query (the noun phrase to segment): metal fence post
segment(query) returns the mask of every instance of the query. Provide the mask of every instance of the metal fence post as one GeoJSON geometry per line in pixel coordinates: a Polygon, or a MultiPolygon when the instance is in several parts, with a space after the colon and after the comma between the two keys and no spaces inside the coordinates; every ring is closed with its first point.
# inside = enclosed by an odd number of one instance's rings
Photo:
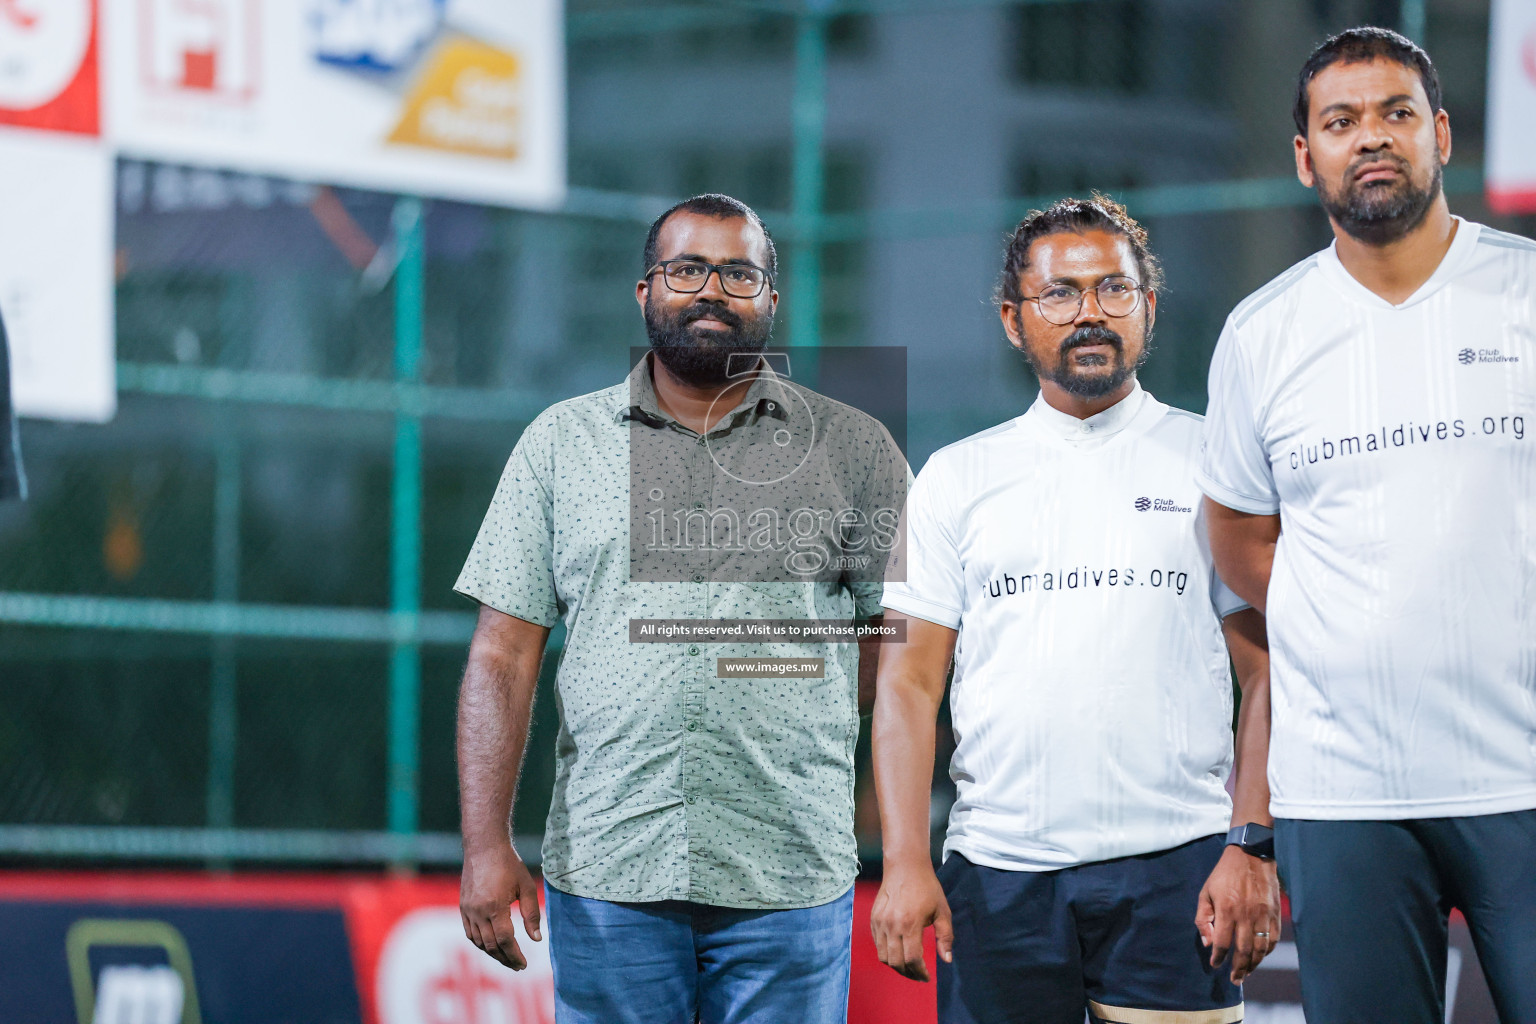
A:
{"type": "MultiPolygon", "coordinates": [[[[792,108],[793,136],[792,200],[793,233],[790,304],[790,341],[795,347],[810,350],[820,346],[821,289],[820,230],[824,196],[825,174],[824,138],[826,115],[827,15],[823,12],[824,2],[812,0],[796,15],[795,69],[792,108]]],[[[815,367],[792,367],[793,375],[807,384],[814,383],[815,367]]],[[[800,354],[802,361],[810,357],[809,350],[800,354]]]]}
{"type": "MultiPolygon", "coordinates": [[[[206,816],[210,828],[232,828],[234,812],[234,778],[238,721],[237,698],[237,663],[233,638],[224,636],[213,638],[211,665],[206,816]]],[[[238,601],[240,555],[241,457],[239,443],[232,426],[228,422],[221,423],[215,456],[213,594],[215,603],[233,605],[238,601]]]]}
{"type": "MultiPolygon", "coordinates": [[[[420,410],[403,406],[396,412],[391,511],[391,609],[396,627],[389,672],[388,830],[399,837],[415,836],[418,826],[419,703],[421,670],[417,620],[420,609],[421,516],[422,500],[422,450],[420,410]]],[[[424,295],[424,236],[423,207],[419,198],[401,197],[393,210],[393,229],[399,256],[395,277],[395,377],[397,382],[414,384],[419,381],[423,347],[424,295]]],[[[395,862],[403,865],[411,859],[402,849],[395,862]]]]}

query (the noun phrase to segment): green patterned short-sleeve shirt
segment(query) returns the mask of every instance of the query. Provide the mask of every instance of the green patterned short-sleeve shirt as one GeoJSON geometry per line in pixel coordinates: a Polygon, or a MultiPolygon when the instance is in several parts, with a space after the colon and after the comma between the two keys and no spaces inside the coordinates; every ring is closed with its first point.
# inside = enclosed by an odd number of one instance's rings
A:
{"type": "MultiPolygon", "coordinates": [[[[455,590],[501,612],[546,626],[563,619],[568,633],[555,687],[559,720],[555,781],[543,848],[543,877],[563,893],[615,901],[686,900],[727,907],[781,909],[820,905],[844,893],[858,871],[853,827],[854,751],[858,731],[856,643],[631,643],[630,619],[850,619],[879,614],[884,563],[844,558],[799,582],[785,582],[747,555],[676,544],[658,561],[637,553],[637,544],[655,524],[643,507],[658,498],[679,517],[749,499],[762,512],[766,496],[794,501],[789,517],[806,505],[899,512],[909,473],[888,431],[869,415],[764,374],[705,439],[662,413],[656,403],[647,356],[621,385],[551,406],[528,427],[514,448],[455,590]],[[823,678],[718,678],[717,658],[825,658],[823,678]],[[742,467],[761,467],[791,451],[795,486],[759,487],[744,499],[739,492],[757,483],[742,467]]],[[[868,551],[877,547],[835,515],[801,517],[800,549],[820,543],[868,551]]]]}

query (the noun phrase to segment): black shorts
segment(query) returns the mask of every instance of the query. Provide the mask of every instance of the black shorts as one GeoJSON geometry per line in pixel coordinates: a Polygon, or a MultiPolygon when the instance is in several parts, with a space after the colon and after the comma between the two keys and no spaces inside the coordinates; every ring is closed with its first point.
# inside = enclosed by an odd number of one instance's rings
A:
{"type": "Polygon", "coordinates": [[[1213,969],[1194,923],[1200,890],[1223,852],[1224,837],[1211,836],[1165,851],[1044,872],[992,869],[951,854],[939,871],[954,923],[953,964],[938,963],[938,1003],[940,1024],[1083,1024],[1085,1010],[1097,1021],[1119,1024],[1153,1024],[1176,1019],[1184,1024],[1232,1024],[1243,1018],[1241,989],[1229,980],[1229,965],[1213,969]]]}

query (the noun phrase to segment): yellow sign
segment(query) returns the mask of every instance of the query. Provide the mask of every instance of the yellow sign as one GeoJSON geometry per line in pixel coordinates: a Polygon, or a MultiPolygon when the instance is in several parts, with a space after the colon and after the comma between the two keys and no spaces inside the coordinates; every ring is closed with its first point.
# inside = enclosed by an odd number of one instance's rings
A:
{"type": "Polygon", "coordinates": [[[455,37],[442,42],[426,60],[422,72],[407,96],[404,114],[389,136],[388,142],[511,160],[520,153],[522,89],[521,68],[516,55],[467,37],[455,37]]]}
{"type": "Polygon", "coordinates": [[[98,1019],[99,998],[112,1008],[101,1015],[103,1019],[157,1021],[163,1017],[184,1024],[202,1024],[190,953],[185,940],[175,926],[156,920],[111,919],[80,919],[73,923],[66,934],[66,951],[79,1024],[89,1024],[98,1019]],[[139,968],[108,968],[103,971],[102,989],[93,981],[89,950],[95,946],[145,947],[163,951],[170,965],[144,970],[139,968]],[[114,972],[118,984],[112,987],[115,997],[105,992],[108,972],[114,972]],[[153,982],[171,980],[171,991],[153,982]],[[154,974],[168,974],[168,979],[154,978],[154,974]]]}

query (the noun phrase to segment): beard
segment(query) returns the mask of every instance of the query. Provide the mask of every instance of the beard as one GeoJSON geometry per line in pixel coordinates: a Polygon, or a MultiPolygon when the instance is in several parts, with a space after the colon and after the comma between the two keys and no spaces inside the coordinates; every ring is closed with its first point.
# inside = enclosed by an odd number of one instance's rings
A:
{"type": "Polygon", "coordinates": [[[1363,164],[1383,161],[1381,156],[1366,156],[1352,163],[1337,190],[1317,177],[1316,186],[1320,202],[1328,216],[1352,238],[1369,245],[1384,245],[1399,240],[1420,225],[1442,190],[1443,172],[1438,160],[1434,161],[1431,176],[1427,185],[1421,188],[1411,178],[1411,167],[1406,160],[1393,156],[1386,159],[1396,165],[1401,175],[1398,181],[1355,182],[1356,169],[1363,164]]]}
{"type": "Polygon", "coordinates": [[[742,360],[739,356],[760,354],[765,348],[773,327],[773,313],[747,319],[715,303],[700,301],[675,311],[658,307],[648,295],[645,307],[645,324],[651,347],[657,358],[679,380],[696,387],[721,387],[756,365],[754,360],[742,360]],[[692,324],[707,317],[728,325],[726,330],[696,329],[692,324]]]}
{"type": "MultiPolygon", "coordinates": [[[[1145,363],[1151,350],[1151,331],[1145,335],[1141,351],[1133,363],[1126,360],[1124,338],[1106,326],[1092,325],[1079,328],[1061,342],[1055,366],[1042,366],[1031,354],[1027,343],[1019,350],[1034,373],[1043,381],[1050,381],[1068,393],[1083,398],[1099,398],[1111,394],[1126,384],[1145,363]],[[1087,373],[1068,357],[1074,348],[1100,344],[1111,346],[1115,353],[1108,373],[1087,373]]],[[[1091,356],[1089,366],[1103,366],[1106,362],[1101,355],[1091,356]]],[[[1021,315],[1016,322],[1020,337],[1025,337],[1021,315]]]]}

